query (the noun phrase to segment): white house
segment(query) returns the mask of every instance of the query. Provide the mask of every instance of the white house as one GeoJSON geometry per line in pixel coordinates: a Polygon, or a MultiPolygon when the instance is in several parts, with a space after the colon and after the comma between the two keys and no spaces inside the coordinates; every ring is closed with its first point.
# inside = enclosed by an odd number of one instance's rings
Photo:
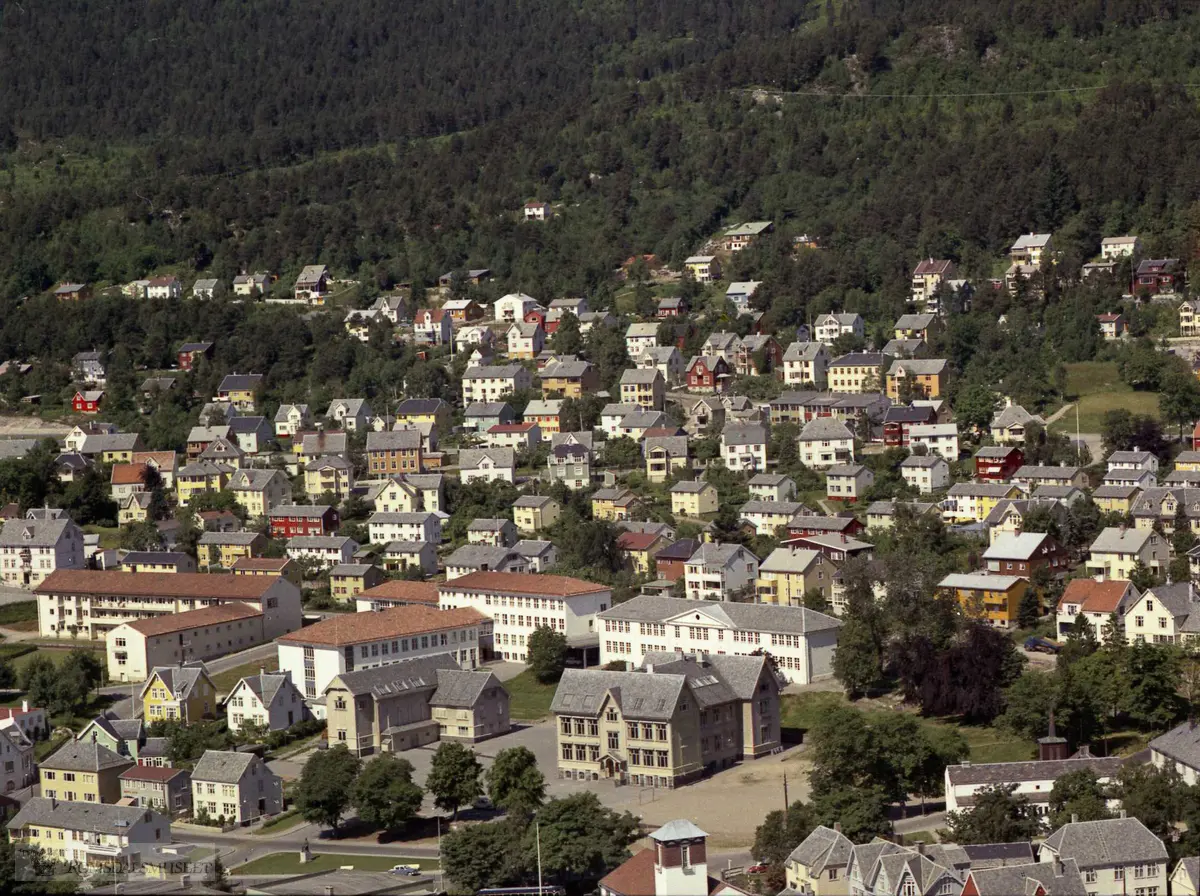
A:
{"type": "Polygon", "coordinates": [[[915,424],[909,427],[910,446],[925,445],[930,454],[940,455],[948,460],[955,461],[959,458],[960,448],[957,424],[953,423],[915,424]]]}
{"type": "Polygon", "coordinates": [[[57,569],[83,569],[85,564],[83,533],[73,521],[65,515],[55,519],[15,519],[6,521],[0,531],[0,575],[5,585],[24,588],[35,587],[57,569]]]}
{"type": "Polygon", "coordinates": [[[331,568],[336,565],[351,562],[354,554],[360,547],[358,543],[347,537],[337,536],[295,536],[288,540],[286,548],[287,557],[299,561],[309,560],[324,568],[331,568]]]}
{"type": "Polygon", "coordinates": [[[447,582],[439,590],[439,606],[443,609],[472,608],[491,618],[494,626],[494,651],[497,659],[525,662],[528,637],[539,626],[552,628],[564,635],[569,645],[594,645],[597,632],[597,615],[612,606],[611,588],[569,577],[541,574],[487,571],[471,573],[447,582]]]}
{"type": "Polygon", "coordinates": [[[523,293],[511,293],[502,297],[493,304],[494,320],[511,323],[523,321],[526,314],[531,311],[541,307],[535,299],[523,293]]]}
{"type": "Polygon", "coordinates": [[[840,621],[832,617],[803,607],[781,607],[739,602],[711,602],[699,604],[691,599],[641,594],[600,614],[600,665],[623,659],[629,668],[641,667],[648,653],[725,653],[744,656],[759,651],[770,653],[783,676],[791,683],[806,684],[831,677],[840,621]]]}
{"type": "Polygon", "coordinates": [[[1115,615],[1118,636],[1123,637],[1123,618],[1128,609],[1140,596],[1137,588],[1126,580],[1104,580],[1088,578],[1070,580],[1059,599],[1056,610],[1056,632],[1061,639],[1070,633],[1081,613],[1093,627],[1097,643],[1105,643],[1106,631],[1115,615]]]}
{"type": "Polygon", "coordinates": [[[631,323],[627,329],[625,337],[626,351],[630,358],[637,358],[641,356],[644,350],[656,347],[658,343],[658,337],[659,323],[631,323]]]}
{"type": "Polygon", "coordinates": [[[727,423],[721,433],[721,455],[727,468],[736,471],[765,471],[767,466],[767,445],[768,439],[766,426],[759,424],[727,423]]]}
{"type": "Polygon", "coordinates": [[[468,367],[463,376],[462,383],[463,405],[473,402],[496,402],[513,392],[532,387],[532,378],[528,370],[518,364],[468,367]]]}
{"type": "Polygon", "coordinates": [[[487,449],[464,449],[460,451],[459,462],[459,472],[461,480],[465,482],[480,480],[488,482],[498,481],[515,482],[515,466],[514,453],[511,449],[501,448],[489,448],[487,449]]]}
{"type": "Polygon", "coordinates": [[[442,523],[438,514],[431,512],[401,512],[386,513],[377,511],[368,518],[369,540],[374,544],[384,544],[395,541],[404,541],[427,542],[436,545],[442,541],[442,523]]]}
{"type": "Polygon", "coordinates": [[[1089,893],[1106,894],[1130,893],[1143,896],[1167,893],[1169,855],[1165,845],[1137,818],[1121,817],[1101,820],[1068,823],[1049,835],[1039,849],[1039,862],[1046,863],[1067,863],[1073,860],[1077,866],[1089,893]]]}
{"type": "Polygon", "coordinates": [[[1192,644],[1200,639],[1200,592],[1192,582],[1185,582],[1153,586],[1128,604],[1123,620],[1126,642],[1133,643],[1169,644],[1174,643],[1192,644]]]}
{"type": "Polygon", "coordinates": [[[783,502],[793,500],[798,493],[796,483],[789,477],[782,474],[759,473],[752,478],[749,483],[749,491],[752,499],[771,502],[783,502]]]}
{"type": "Polygon", "coordinates": [[[734,544],[703,543],[685,564],[685,592],[688,599],[725,601],[738,592],[753,591],[759,572],[759,562],[757,557],[743,546],[734,544]]]}
{"type": "Polygon", "coordinates": [[[545,333],[540,323],[526,323],[522,321],[513,323],[509,328],[506,334],[508,357],[513,358],[531,360],[544,349],[545,333]]]}
{"type": "Polygon", "coordinates": [[[1016,785],[1015,794],[1025,798],[1039,815],[1048,815],[1050,795],[1055,782],[1064,775],[1079,771],[1091,771],[1102,785],[1110,783],[1123,764],[1122,757],[1094,757],[1089,754],[1077,755],[1073,758],[1001,763],[973,763],[947,766],[944,772],[946,811],[962,811],[974,807],[976,794],[983,789],[997,785],[1016,785]]]}
{"type": "Polygon", "coordinates": [[[827,496],[828,500],[854,502],[863,498],[866,491],[873,486],[875,478],[874,473],[863,464],[855,463],[836,464],[826,469],[827,496]]]}
{"type": "Polygon", "coordinates": [[[271,771],[263,760],[253,753],[207,750],[192,770],[192,804],[194,812],[215,819],[223,817],[226,821],[240,825],[248,823],[261,817],[280,813],[283,809],[282,779],[271,771]]]}
{"type": "Polygon", "coordinates": [[[831,417],[817,417],[806,423],[798,438],[801,463],[815,469],[822,469],[854,460],[854,435],[844,423],[831,417]]]}
{"type": "Polygon", "coordinates": [[[901,475],[905,482],[918,489],[921,493],[926,494],[949,486],[951,478],[949,463],[942,457],[935,454],[921,456],[913,454],[901,462],[900,467],[901,475]]]}
{"type": "Polygon", "coordinates": [[[831,346],[841,335],[852,335],[861,338],[865,338],[865,325],[862,317],[856,313],[827,313],[817,318],[814,328],[815,341],[831,346]]]}
{"type": "Polygon", "coordinates": [[[280,406],[274,418],[275,432],[278,437],[293,437],[308,427],[311,423],[308,405],[304,404],[292,405],[286,404],[280,406]]]}
{"type": "Polygon", "coordinates": [[[225,701],[228,726],[231,731],[239,732],[244,724],[259,725],[270,731],[284,730],[305,719],[309,714],[302,694],[292,681],[290,672],[268,673],[264,671],[257,674],[244,677],[236,684],[225,701]]]}
{"type": "Polygon", "coordinates": [[[346,431],[353,432],[365,431],[369,426],[370,422],[374,416],[374,412],[365,399],[334,399],[325,413],[326,418],[333,421],[346,431]]]}
{"type": "Polygon", "coordinates": [[[831,359],[829,351],[824,342],[793,342],[787,348],[783,357],[783,376],[785,384],[791,386],[802,386],[807,385],[814,389],[823,390],[828,386],[828,370],[831,359]]]}
{"type": "Polygon", "coordinates": [[[1106,527],[1096,537],[1090,547],[1085,567],[1088,574],[1108,579],[1128,580],[1139,562],[1149,569],[1157,572],[1166,568],[1169,562],[1169,544],[1166,537],[1150,529],[1122,527],[1106,527]]]}

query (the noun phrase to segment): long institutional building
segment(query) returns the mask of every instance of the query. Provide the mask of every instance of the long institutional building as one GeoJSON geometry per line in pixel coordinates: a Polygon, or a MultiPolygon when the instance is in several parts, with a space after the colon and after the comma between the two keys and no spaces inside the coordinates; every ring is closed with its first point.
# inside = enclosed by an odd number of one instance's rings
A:
{"type": "Polygon", "coordinates": [[[120,624],[184,613],[201,608],[233,603],[246,604],[262,613],[263,638],[271,640],[302,627],[301,590],[282,577],[194,573],[135,573],[116,571],[75,570],[56,570],[34,589],[37,598],[39,630],[41,637],[70,640],[101,639],[120,624]]]}
{"type": "Polygon", "coordinates": [[[806,608],[722,601],[702,601],[662,596],[640,595],[600,613],[600,664],[624,660],[630,668],[641,667],[647,654],[658,652],[719,655],[749,655],[761,650],[776,659],[778,670],[790,683],[805,684],[832,677],[840,620],[806,608]]]}
{"type": "Polygon", "coordinates": [[[439,605],[443,610],[470,607],[493,619],[493,641],[496,658],[525,663],[528,636],[539,626],[546,626],[563,634],[571,648],[587,651],[598,661],[597,615],[612,606],[611,588],[575,578],[545,574],[512,573],[487,571],[470,573],[443,584],[439,589],[439,605]]]}

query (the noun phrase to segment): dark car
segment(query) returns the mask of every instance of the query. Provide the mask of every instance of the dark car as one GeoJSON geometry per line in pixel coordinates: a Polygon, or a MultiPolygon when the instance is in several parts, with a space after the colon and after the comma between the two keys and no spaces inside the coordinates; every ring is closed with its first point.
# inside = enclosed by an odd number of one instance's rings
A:
{"type": "Polygon", "coordinates": [[[1028,637],[1024,643],[1024,649],[1031,652],[1041,652],[1053,654],[1059,653],[1061,649],[1061,645],[1047,639],[1038,637],[1028,637]]]}

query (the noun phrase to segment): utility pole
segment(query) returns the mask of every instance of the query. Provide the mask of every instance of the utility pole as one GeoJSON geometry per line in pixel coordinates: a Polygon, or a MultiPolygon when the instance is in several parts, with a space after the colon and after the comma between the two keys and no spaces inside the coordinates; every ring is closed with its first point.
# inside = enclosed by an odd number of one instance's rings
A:
{"type": "Polygon", "coordinates": [[[783,790],[784,800],[785,822],[786,825],[786,813],[789,806],[788,790],[788,786],[786,772],[783,775],[783,790]]]}

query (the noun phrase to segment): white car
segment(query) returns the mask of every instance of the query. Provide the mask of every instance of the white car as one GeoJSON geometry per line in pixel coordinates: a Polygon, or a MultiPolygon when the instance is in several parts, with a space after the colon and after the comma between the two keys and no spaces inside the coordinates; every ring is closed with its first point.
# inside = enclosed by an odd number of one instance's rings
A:
{"type": "Polygon", "coordinates": [[[420,874],[420,866],[415,864],[397,864],[390,869],[390,873],[409,876],[416,876],[420,874]]]}

